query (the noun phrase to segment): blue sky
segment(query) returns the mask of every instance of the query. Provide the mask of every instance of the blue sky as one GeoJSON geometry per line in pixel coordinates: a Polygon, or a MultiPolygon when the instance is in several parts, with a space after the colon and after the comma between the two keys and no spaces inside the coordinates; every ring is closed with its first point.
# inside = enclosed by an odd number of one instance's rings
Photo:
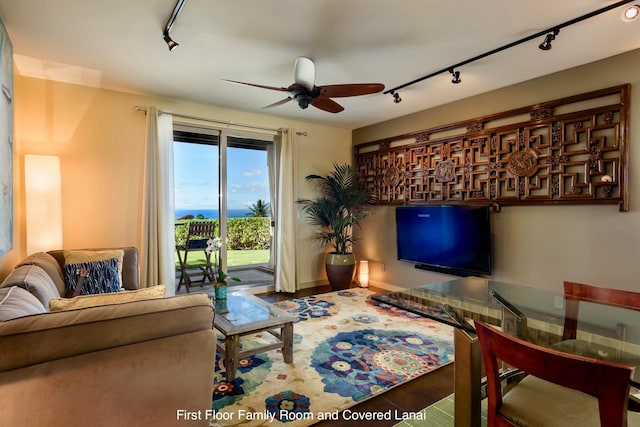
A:
{"type": "MultiPolygon", "coordinates": [[[[188,143],[174,143],[174,149],[175,209],[218,209],[218,146],[188,143]]],[[[232,148],[228,148],[228,199],[227,203],[229,209],[242,209],[252,205],[259,199],[269,202],[267,159],[266,151],[232,148]]]]}

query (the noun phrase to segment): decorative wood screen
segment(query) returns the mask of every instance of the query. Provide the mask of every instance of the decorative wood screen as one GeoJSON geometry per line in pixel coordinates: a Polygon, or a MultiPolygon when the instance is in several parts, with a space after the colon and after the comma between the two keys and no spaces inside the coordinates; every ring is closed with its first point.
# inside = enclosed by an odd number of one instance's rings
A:
{"type": "Polygon", "coordinates": [[[354,146],[354,159],[357,170],[364,177],[381,204],[461,203],[504,205],[547,204],[618,204],[621,211],[628,211],[628,122],[630,85],[626,84],[570,97],[372,142],[354,146]]]}

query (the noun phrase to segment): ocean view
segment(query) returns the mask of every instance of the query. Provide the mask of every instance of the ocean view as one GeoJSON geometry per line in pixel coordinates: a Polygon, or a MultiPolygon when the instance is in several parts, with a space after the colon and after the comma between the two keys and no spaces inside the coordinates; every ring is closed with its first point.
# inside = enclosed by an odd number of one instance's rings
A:
{"type": "MultiPolygon", "coordinates": [[[[175,209],[175,219],[178,219],[190,214],[197,218],[201,213],[204,218],[215,219],[219,218],[217,209],[197,209],[194,208],[190,209],[175,209]]],[[[241,209],[228,209],[228,217],[231,218],[246,217],[251,215],[251,210],[246,208],[241,209]]]]}

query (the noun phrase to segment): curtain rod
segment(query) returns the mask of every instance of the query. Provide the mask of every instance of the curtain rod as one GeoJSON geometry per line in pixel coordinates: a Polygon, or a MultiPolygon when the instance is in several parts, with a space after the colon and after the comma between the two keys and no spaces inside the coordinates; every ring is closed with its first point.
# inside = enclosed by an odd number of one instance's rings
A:
{"type": "MultiPolygon", "coordinates": [[[[229,126],[234,126],[254,129],[271,131],[278,132],[287,132],[286,129],[280,128],[271,128],[254,125],[232,122],[234,121],[227,121],[208,118],[189,115],[176,113],[171,112],[158,109],[158,113],[165,114],[170,114],[176,117],[191,119],[219,124],[223,124],[229,126]]],[[[148,108],[139,106],[135,106],[133,111],[139,112],[141,111],[146,113],[148,108]]]]}

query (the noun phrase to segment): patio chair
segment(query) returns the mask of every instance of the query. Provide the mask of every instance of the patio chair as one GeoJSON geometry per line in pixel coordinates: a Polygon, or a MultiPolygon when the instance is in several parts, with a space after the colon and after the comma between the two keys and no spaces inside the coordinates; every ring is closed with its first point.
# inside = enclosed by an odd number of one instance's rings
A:
{"type": "Polygon", "coordinates": [[[176,248],[179,264],[180,278],[176,290],[177,293],[184,284],[188,293],[191,287],[196,285],[201,286],[214,283],[214,276],[211,263],[211,255],[206,251],[207,245],[207,241],[215,237],[215,223],[212,221],[191,221],[188,226],[187,236],[184,244],[177,244],[176,248]],[[199,262],[189,263],[188,258],[190,252],[203,252],[205,258],[205,262],[199,262]]]}

